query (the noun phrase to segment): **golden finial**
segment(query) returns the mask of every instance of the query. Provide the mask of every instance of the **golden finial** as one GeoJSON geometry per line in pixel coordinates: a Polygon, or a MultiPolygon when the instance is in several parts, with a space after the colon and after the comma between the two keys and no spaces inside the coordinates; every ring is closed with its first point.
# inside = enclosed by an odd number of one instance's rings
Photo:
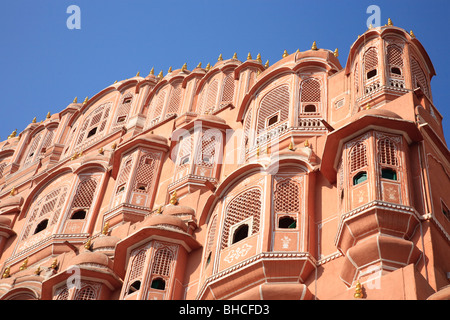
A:
{"type": "Polygon", "coordinates": [[[86,104],[87,103],[89,98],[88,99],[88,95],[83,102],[83,104],[86,104]]]}
{"type": "Polygon", "coordinates": [[[159,206],[156,212],[156,213],[161,214],[162,212],[162,206],[159,206]]]}
{"type": "Polygon", "coordinates": [[[259,156],[260,154],[260,148],[258,144],[256,151],[256,155],[259,156]]]}
{"type": "Polygon", "coordinates": [[[21,271],[25,270],[26,269],[27,269],[28,260],[28,256],[24,261],[19,269],[21,271]]]}
{"type": "Polygon", "coordinates": [[[51,117],[51,113],[49,111],[46,116],[46,119],[49,119],[51,117]]]}
{"type": "Polygon", "coordinates": [[[373,25],[371,23],[368,28],[369,30],[373,28],[373,25]]]}
{"type": "Polygon", "coordinates": [[[149,75],[154,75],[154,68],[153,66],[149,73],[149,75]]]}
{"type": "Polygon", "coordinates": [[[36,117],[34,117],[32,121],[32,123],[36,123],[36,117]]]}
{"type": "Polygon", "coordinates": [[[75,97],[73,101],[73,103],[77,103],[78,99],[77,101],[77,97],[75,97]]]}
{"type": "Polygon", "coordinates": [[[112,150],[115,150],[117,148],[117,144],[115,141],[111,146],[112,150]]]}
{"type": "Polygon", "coordinates": [[[205,69],[207,71],[209,71],[211,67],[210,63],[208,63],[205,69]]]}
{"type": "Polygon", "coordinates": [[[172,71],[172,66],[170,66],[168,70],[168,73],[171,73],[172,71]]]}
{"type": "Polygon", "coordinates": [[[201,68],[202,64],[200,61],[197,66],[197,68],[201,68]]]}
{"type": "Polygon", "coordinates": [[[103,235],[107,235],[109,230],[109,222],[107,222],[104,227],[103,226],[102,233],[103,235]]]}
{"type": "Polygon", "coordinates": [[[103,155],[104,154],[104,150],[102,146],[98,151],[98,153],[103,155]]]}
{"type": "Polygon", "coordinates": [[[57,258],[55,258],[52,263],[51,265],[51,269],[56,270],[58,263],[57,258]]]}
{"type": "Polygon", "coordinates": [[[7,267],[4,271],[3,276],[2,274],[2,278],[9,278],[10,276],[10,267],[7,267]]]}
{"type": "Polygon", "coordinates": [[[357,281],[356,286],[355,292],[354,294],[354,298],[358,299],[363,298],[362,289],[362,287],[359,281],[357,281]]]}
{"type": "Polygon", "coordinates": [[[17,133],[17,129],[15,129],[8,137],[8,139],[16,137],[17,133]]]}
{"type": "Polygon", "coordinates": [[[364,108],[367,110],[369,110],[371,107],[370,103],[367,103],[366,107],[364,108]]]}
{"type": "Polygon", "coordinates": [[[267,60],[264,66],[266,68],[270,67],[269,66],[269,60],[267,60]]]}
{"type": "Polygon", "coordinates": [[[282,56],[284,58],[288,56],[287,50],[284,50],[284,52],[282,56]]]}
{"type": "Polygon", "coordinates": [[[140,71],[138,71],[136,75],[136,77],[140,76],[140,71]]]}
{"type": "Polygon", "coordinates": [[[38,267],[35,271],[34,274],[36,275],[40,275],[41,269],[39,265],[38,267]]]}
{"type": "Polygon", "coordinates": [[[305,140],[304,145],[306,147],[310,147],[309,141],[307,140],[305,140]]]}
{"type": "Polygon", "coordinates": [[[90,250],[91,246],[91,239],[90,237],[84,245],[84,247],[86,250],[90,250]]]}
{"type": "Polygon", "coordinates": [[[224,60],[223,59],[222,54],[220,54],[217,60],[220,61],[224,60]]]}
{"type": "Polygon", "coordinates": [[[259,76],[261,72],[262,71],[258,69],[256,75],[257,76],[259,76]]]}
{"type": "Polygon", "coordinates": [[[270,152],[269,143],[266,147],[266,154],[269,154],[270,152]]]}
{"type": "Polygon", "coordinates": [[[178,203],[177,195],[176,190],[172,193],[170,200],[170,204],[175,205],[178,203]]]}
{"type": "Polygon", "coordinates": [[[232,59],[235,59],[236,61],[237,57],[237,53],[235,52],[233,55],[232,59]]]}
{"type": "Polygon", "coordinates": [[[115,84],[119,81],[115,80],[114,84],[115,84]]]}
{"type": "Polygon", "coordinates": [[[13,196],[16,194],[16,190],[14,186],[10,192],[10,195],[13,196]]]}
{"type": "Polygon", "coordinates": [[[257,58],[256,60],[260,63],[262,63],[261,55],[262,54],[258,53],[257,58]]]}
{"type": "Polygon", "coordinates": [[[247,60],[252,60],[252,57],[250,52],[249,51],[247,58],[247,60]]]}
{"type": "Polygon", "coordinates": [[[295,150],[293,141],[291,141],[288,147],[288,148],[290,151],[294,151],[295,150]]]}
{"type": "Polygon", "coordinates": [[[414,40],[415,36],[412,30],[410,31],[410,35],[414,40]]]}
{"type": "Polygon", "coordinates": [[[391,18],[388,18],[388,26],[393,26],[393,24],[391,18]]]}
{"type": "Polygon", "coordinates": [[[311,50],[317,51],[318,49],[316,43],[316,41],[314,41],[312,45],[311,50]]]}
{"type": "Polygon", "coordinates": [[[337,57],[339,56],[338,48],[336,48],[334,52],[334,56],[337,57]]]}
{"type": "Polygon", "coordinates": [[[164,78],[163,77],[163,71],[161,70],[157,77],[160,79],[164,78]]]}
{"type": "Polygon", "coordinates": [[[183,72],[187,70],[187,63],[184,63],[181,69],[182,73],[183,72]]]}

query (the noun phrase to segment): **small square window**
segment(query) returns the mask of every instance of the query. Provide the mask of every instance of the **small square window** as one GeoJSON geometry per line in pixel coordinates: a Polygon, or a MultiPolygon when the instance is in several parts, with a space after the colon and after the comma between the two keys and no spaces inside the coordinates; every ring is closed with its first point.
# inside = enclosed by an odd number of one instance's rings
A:
{"type": "Polygon", "coordinates": [[[121,116],[117,118],[117,123],[121,123],[125,121],[126,120],[126,116],[121,116]]]}
{"type": "Polygon", "coordinates": [[[122,103],[124,104],[129,103],[132,101],[132,97],[127,97],[125,98],[124,98],[122,103]]]}

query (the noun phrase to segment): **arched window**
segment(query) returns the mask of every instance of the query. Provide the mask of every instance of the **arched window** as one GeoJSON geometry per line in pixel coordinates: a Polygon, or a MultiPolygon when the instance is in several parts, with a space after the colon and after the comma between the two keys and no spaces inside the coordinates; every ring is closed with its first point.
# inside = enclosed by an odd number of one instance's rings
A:
{"type": "Polygon", "coordinates": [[[96,140],[101,137],[105,130],[109,117],[111,107],[112,103],[109,102],[101,105],[98,107],[86,117],[82,125],[76,141],[76,149],[82,145],[91,143],[91,142],[96,140]],[[97,139],[94,139],[95,136],[97,139]]]}
{"type": "Polygon", "coordinates": [[[365,76],[366,80],[369,80],[373,78],[378,75],[378,54],[376,48],[372,47],[365,52],[364,57],[364,64],[365,76]]]}
{"type": "Polygon", "coordinates": [[[221,247],[222,249],[228,246],[230,234],[230,230],[232,227],[237,225],[244,220],[248,218],[252,218],[252,229],[248,231],[248,235],[256,234],[259,230],[262,201],[262,196],[260,188],[252,188],[235,197],[228,205],[225,214],[225,219],[221,247]]]}
{"type": "Polygon", "coordinates": [[[50,226],[54,226],[59,219],[67,195],[68,187],[66,186],[61,186],[57,187],[51,183],[41,191],[38,194],[33,201],[33,204],[28,214],[29,218],[22,234],[22,240],[26,239],[31,235],[42,231],[50,226]]]}
{"type": "Polygon", "coordinates": [[[289,89],[288,85],[282,85],[278,87],[273,89],[266,94],[262,99],[260,103],[259,108],[257,112],[257,132],[258,134],[264,131],[268,126],[269,128],[268,120],[274,116],[275,114],[279,114],[279,118],[277,119],[277,123],[282,123],[288,120],[289,112],[289,89]]]}
{"type": "Polygon", "coordinates": [[[164,87],[159,89],[157,93],[153,96],[150,106],[147,118],[146,127],[149,127],[155,124],[159,121],[161,120],[161,118],[168,88],[167,86],[164,87]]]}
{"type": "Polygon", "coordinates": [[[128,92],[123,95],[117,108],[116,115],[115,114],[112,130],[113,131],[125,125],[128,119],[129,115],[131,111],[131,108],[134,96],[131,92],[128,92]]]}
{"type": "Polygon", "coordinates": [[[425,73],[421,67],[418,61],[413,57],[412,56],[411,63],[411,68],[413,89],[420,88],[421,88],[425,95],[430,96],[429,86],[428,85],[428,79],[425,73]]]}
{"type": "Polygon", "coordinates": [[[300,88],[301,113],[315,113],[319,112],[320,105],[321,99],[321,85],[319,80],[313,78],[309,78],[302,81],[300,88]]]}
{"type": "Polygon", "coordinates": [[[95,290],[90,286],[85,286],[77,292],[77,293],[74,300],[96,300],[96,290],[95,290]]]}
{"type": "Polygon", "coordinates": [[[216,108],[216,102],[219,82],[218,79],[212,79],[206,84],[204,86],[200,95],[200,100],[199,98],[200,104],[200,108],[198,108],[200,114],[205,114],[214,112],[216,108]]]}
{"type": "Polygon", "coordinates": [[[129,266],[128,273],[128,277],[126,295],[131,294],[140,290],[141,286],[144,269],[147,256],[147,249],[137,249],[131,253],[132,257],[133,257],[129,266]]]}
{"type": "Polygon", "coordinates": [[[367,148],[365,144],[361,142],[360,142],[353,146],[353,147],[350,152],[349,162],[350,164],[350,172],[352,173],[368,165],[367,156],[367,148]]]}
{"type": "Polygon", "coordinates": [[[220,104],[220,108],[224,107],[227,105],[232,103],[234,94],[235,87],[234,72],[232,71],[227,71],[224,78],[222,88],[222,96],[220,104]]]}
{"type": "Polygon", "coordinates": [[[172,89],[170,95],[167,109],[165,113],[165,117],[167,118],[173,115],[175,115],[179,113],[179,111],[181,103],[182,85],[182,81],[180,80],[181,81],[177,81],[172,84],[172,89]]]}

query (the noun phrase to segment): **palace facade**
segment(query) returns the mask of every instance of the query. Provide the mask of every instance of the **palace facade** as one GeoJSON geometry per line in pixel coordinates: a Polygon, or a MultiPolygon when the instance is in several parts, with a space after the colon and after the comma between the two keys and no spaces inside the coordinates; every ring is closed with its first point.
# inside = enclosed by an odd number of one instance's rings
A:
{"type": "Polygon", "coordinates": [[[387,25],[367,30],[351,46],[344,68],[339,61],[338,50],[321,49],[315,41],[310,50],[280,54],[280,60],[270,65],[250,55],[241,62],[236,55],[227,60],[220,55],[215,65],[198,66],[189,71],[186,64],[179,69],[127,79],[116,82],[81,103],[76,99],[63,110],[38,123],[35,118],[21,133],[13,132],[0,146],[0,300],[138,300],[319,299],[446,299],[450,298],[450,153],[444,138],[442,116],[433,103],[430,81],[436,72],[427,53],[415,35],[391,24],[387,25]]]}

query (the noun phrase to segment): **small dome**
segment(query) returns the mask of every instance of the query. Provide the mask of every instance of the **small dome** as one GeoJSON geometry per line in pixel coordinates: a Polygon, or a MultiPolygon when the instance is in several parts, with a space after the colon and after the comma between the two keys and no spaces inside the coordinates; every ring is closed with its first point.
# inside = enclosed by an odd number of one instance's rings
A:
{"type": "Polygon", "coordinates": [[[86,250],[85,250],[70,261],[69,265],[78,265],[91,264],[98,265],[110,268],[112,267],[112,262],[108,257],[108,256],[102,253],[98,252],[93,252],[86,250]]]}
{"type": "Polygon", "coordinates": [[[386,117],[400,119],[402,119],[402,117],[397,114],[396,113],[389,110],[377,108],[378,109],[373,109],[363,110],[358,113],[357,114],[358,117],[360,117],[364,115],[372,115],[386,117]]]}
{"type": "Polygon", "coordinates": [[[162,136],[156,134],[150,133],[148,133],[142,136],[142,137],[146,139],[157,141],[157,142],[167,144],[168,142],[166,138],[162,136]]]}
{"type": "Polygon", "coordinates": [[[101,251],[105,253],[105,251],[114,251],[116,245],[121,239],[117,237],[113,236],[106,235],[102,235],[92,240],[91,250],[95,252],[97,251],[101,251]]]}
{"type": "Polygon", "coordinates": [[[207,114],[203,114],[196,120],[203,120],[217,122],[222,123],[226,123],[226,121],[220,117],[219,116],[207,114]]]}
{"type": "Polygon", "coordinates": [[[178,205],[174,206],[171,205],[164,208],[164,214],[169,215],[189,215],[194,216],[195,214],[195,210],[192,208],[191,207],[178,205]]]}
{"type": "Polygon", "coordinates": [[[172,215],[162,214],[155,214],[143,221],[143,227],[152,226],[167,225],[175,227],[175,228],[185,232],[187,231],[187,226],[181,219],[177,217],[172,215]]]}

